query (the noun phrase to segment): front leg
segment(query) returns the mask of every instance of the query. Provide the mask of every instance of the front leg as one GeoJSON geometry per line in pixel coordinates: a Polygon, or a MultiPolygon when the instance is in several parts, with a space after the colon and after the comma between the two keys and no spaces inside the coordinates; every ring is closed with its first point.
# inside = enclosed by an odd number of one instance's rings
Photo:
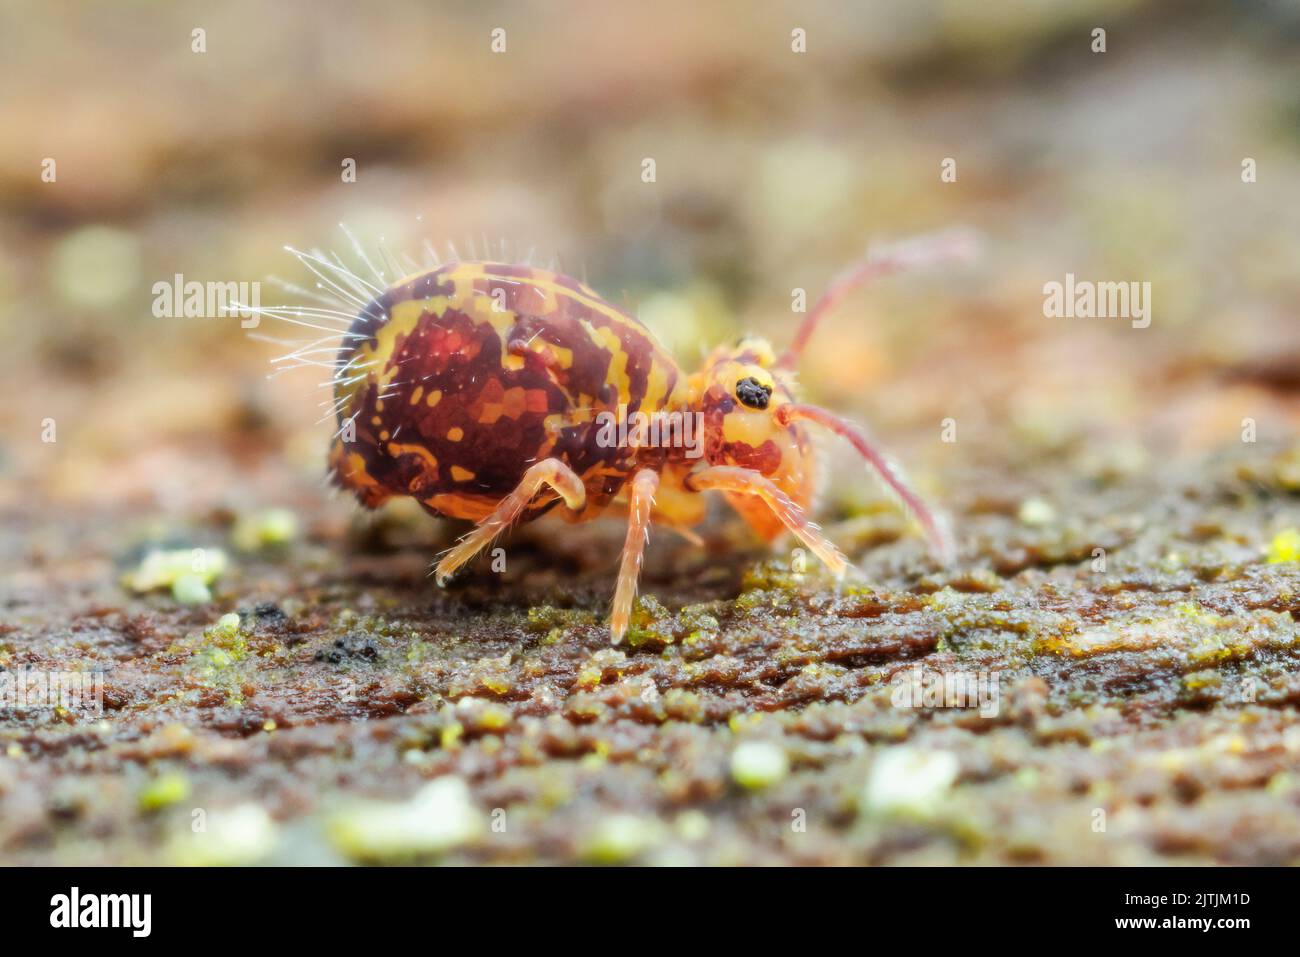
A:
{"type": "Polygon", "coordinates": [[[648,540],[651,514],[655,493],[659,485],[659,474],[651,469],[642,469],[632,478],[629,506],[629,521],[610,621],[611,636],[614,644],[620,643],[628,628],[642,563],[644,548],[648,540]]]}
{"type": "Polygon", "coordinates": [[[803,510],[769,479],[757,471],[734,466],[713,466],[688,474],[686,481],[687,487],[695,491],[716,490],[759,497],[788,530],[800,539],[838,578],[842,578],[848,566],[848,561],[838,548],[823,535],[820,528],[809,520],[803,510]]]}
{"type": "Polygon", "coordinates": [[[436,568],[436,581],[442,587],[454,572],[490,543],[518,518],[543,485],[548,485],[558,493],[570,510],[581,511],[586,505],[586,492],[584,484],[577,474],[559,459],[547,458],[534,464],[525,473],[518,486],[497,505],[493,512],[481,520],[475,528],[443,555],[436,568]]]}

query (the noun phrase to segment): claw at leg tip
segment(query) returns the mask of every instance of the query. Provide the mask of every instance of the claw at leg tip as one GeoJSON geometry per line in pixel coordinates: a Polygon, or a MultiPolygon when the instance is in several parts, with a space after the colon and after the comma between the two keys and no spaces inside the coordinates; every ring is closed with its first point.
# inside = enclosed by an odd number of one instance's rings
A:
{"type": "Polygon", "coordinates": [[[628,620],[618,617],[612,617],[609,621],[609,629],[612,645],[619,645],[625,636],[629,626],[628,620]]]}
{"type": "Polygon", "coordinates": [[[827,566],[837,581],[843,580],[850,566],[847,558],[841,553],[835,551],[832,556],[832,560],[827,562],[827,566]]]}

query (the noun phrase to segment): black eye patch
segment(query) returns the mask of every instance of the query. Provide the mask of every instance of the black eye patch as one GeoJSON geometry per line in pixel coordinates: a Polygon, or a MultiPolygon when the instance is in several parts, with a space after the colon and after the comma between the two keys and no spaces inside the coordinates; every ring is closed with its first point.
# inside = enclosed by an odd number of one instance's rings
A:
{"type": "Polygon", "coordinates": [[[748,377],[736,382],[736,394],[741,403],[748,407],[756,409],[767,409],[772,391],[771,387],[762,384],[752,377],[748,377]]]}

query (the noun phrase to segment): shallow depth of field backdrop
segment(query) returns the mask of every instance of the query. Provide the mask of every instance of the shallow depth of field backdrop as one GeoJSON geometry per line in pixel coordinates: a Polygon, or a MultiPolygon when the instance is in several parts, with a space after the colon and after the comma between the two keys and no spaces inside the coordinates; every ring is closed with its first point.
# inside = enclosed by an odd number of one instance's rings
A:
{"type": "MultiPolygon", "coordinates": [[[[256,494],[261,458],[232,471],[232,455],[254,441],[310,471],[319,463],[312,376],[264,380],[274,348],[250,341],[234,321],[154,320],[151,286],[160,280],[239,281],[306,277],[281,246],[346,248],[337,223],[398,250],[499,240],[582,273],[613,302],[630,303],[689,365],[706,344],[752,327],[782,342],[791,333],[790,289],[818,290],[873,239],[967,223],[986,231],[991,246],[979,270],[887,282],[847,303],[822,332],[803,369],[818,398],[872,420],[919,469],[955,456],[984,456],[1024,431],[1062,444],[1081,432],[1103,429],[1148,450],[1201,448],[1233,440],[1247,414],[1267,433],[1288,432],[1286,395],[1226,373],[1293,357],[1300,211],[1297,15],[1289,3],[943,3],[696,5],[391,4],[365,12],[348,4],[5,5],[1,30],[0,313],[5,328],[4,502],[30,514],[48,507],[129,505],[182,510],[256,494]],[[1082,279],[1151,282],[1155,321],[1140,332],[1117,320],[1044,320],[1042,286],[1070,272],[1082,279]],[[959,421],[956,447],[937,443],[943,417],[959,421]],[[39,442],[42,418],[57,419],[58,444],[39,442]],[[1106,28],[1107,53],[1091,53],[1093,27],[1106,28]],[[491,30],[506,29],[506,53],[491,53],[491,30]],[[807,54],[791,52],[794,28],[807,30],[807,54]],[[641,182],[643,158],[656,160],[657,183],[641,182]],[[1243,184],[1241,162],[1256,160],[1259,181],[1243,184]],[[207,53],[192,53],[192,29],[205,29],[207,53]],[[956,183],[940,181],[945,157],[956,161],[956,183]],[[344,159],[356,159],[357,182],[342,183],[344,159]],[[57,182],[42,182],[43,159],[55,159],[57,182]]],[[[285,299],[266,284],[263,303],[285,299]]]]}
{"type": "MultiPolygon", "coordinates": [[[[0,853],[17,860],[226,859],[181,840],[191,806],[237,809],[228,826],[253,849],[233,859],[384,859],[401,842],[377,839],[330,788],[407,801],[414,792],[464,811],[456,794],[415,791],[450,770],[507,805],[510,787],[493,792],[491,718],[451,719],[443,706],[472,693],[384,672],[412,635],[455,655],[447,620],[423,634],[419,611],[492,615],[494,584],[470,584],[469,608],[444,604],[426,563],[453,532],[402,506],[372,521],[325,488],[322,373],[302,370],[269,380],[270,360],[284,350],[250,336],[236,318],[155,318],[152,287],[181,273],[187,281],[261,282],[261,303],[299,302],[266,280],[310,278],[282,246],[336,248],[350,261],[342,221],[367,245],[418,254],[424,242],[557,256],[565,268],[644,319],[687,367],[704,348],[749,330],[784,344],[792,333],[791,289],[815,296],[875,239],[970,225],[986,237],[974,266],[886,280],[853,296],[825,323],[805,358],[809,397],[862,420],[957,518],[967,563],[960,595],[981,594],[981,570],[1049,572],[1055,533],[1060,561],[1084,567],[1096,543],[1073,520],[1117,520],[1111,505],[1088,507],[1088,493],[1171,476],[1193,491],[1202,474],[1255,482],[1293,504],[1194,532],[1210,543],[1222,533],[1234,562],[1286,557],[1300,458],[1300,7],[1289,2],[229,3],[142,2],[0,5],[0,664],[118,668],[112,732],[97,745],[93,722],[0,712],[0,853]],[[342,716],[258,706],[257,676],[241,686],[187,664],[221,614],[275,602],[325,652],[264,636],[275,680],[342,662],[362,693],[376,681],[390,697],[342,716]],[[426,711],[418,753],[385,781],[284,768],[247,782],[268,740],[315,723],[380,721],[426,711]],[[213,585],[214,601],[181,606],[165,591],[135,595],[120,580],[151,544],[222,546],[231,567],[213,585]],[[1150,283],[1151,322],[1044,316],[1044,283],[1079,280],[1150,283]],[[352,640],[337,616],[385,618],[413,631],[352,640]],[[288,509],[287,550],[257,549],[257,523],[288,509]],[[655,160],[655,182],[643,182],[643,160],[655,160]]],[[[788,837],[751,845],[755,811],[727,805],[730,743],[698,745],[717,766],[708,788],[670,791],[672,807],[563,778],[578,807],[584,799],[619,814],[606,832],[558,817],[549,844],[512,832],[509,859],[874,860],[898,855],[886,830],[853,831],[841,798],[810,830],[821,838],[792,846],[788,837]]],[[[586,576],[573,606],[594,616],[561,640],[584,660],[602,650],[599,627],[622,527],[583,532],[568,545],[530,529],[531,549],[569,548],[519,573],[543,576],[512,606],[520,614],[565,593],[564,568],[586,576]]],[[[876,548],[898,575],[922,561],[918,543],[845,451],[836,447],[824,515],[832,531],[876,548]]],[[[1133,860],[1171,850],[1156,840],[1131,853],[1057,838],[1055,823],[1010,848],[964,839],[958,826],[925,830],[909,845],[926,859],[1133,860]]],[[[707,563],[726,570],[675,586],[668,552],[682,544],[662,533],[644,589],[676,610],[686,600],[730,600],[760,555],[725,521],[707,563]]],[[[506,671],[537,629],[485,639],[470,663],[497,660],[506,671]]],[[[1272,769],[1242,785],[1287,794],[1294,734],[1272,769]]],[[[833,786],[857,794],[871,756],[849,748],[833,786]]],[[[511,722],[547,712],[540,693],[501,696],[511,722]]],[[[610,745],[572,745],[573,769],[609,758],[610,745]]],[[[1202,850],[1208,859],[1261,858],[1261,844],[1202,850]]],[[[962,781],[997,775],[996,757],[962,767],[962,781]]],[[[836,759],[787,749],[798,773],[836,759]]],[[[596,685],[617,683],[620,664],[596,660],[596,685]]],[[[1120,520],[1112,548],[1140,534],[1120,520]]]]}

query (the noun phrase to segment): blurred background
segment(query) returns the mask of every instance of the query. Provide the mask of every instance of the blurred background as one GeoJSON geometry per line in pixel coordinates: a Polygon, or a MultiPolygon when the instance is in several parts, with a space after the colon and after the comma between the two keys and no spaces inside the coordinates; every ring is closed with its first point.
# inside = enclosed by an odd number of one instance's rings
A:
{"type": "MultiPolygon", "coordinates": [[[[299,301],[265,281],[310,279],[282,246],[335,248],[352,262],[340,221],[365,243],[419,255],[423,241],[551,258],[645,320],[689,367],[713,342],[755,329],[782,345],[792,334],[791,289],[815,295],[874,240],[967,224],[988,239],[978,265],[888,280],[851,298],[818,334],[802,370],[811,396],[867,422],[924,480],[969,469],[1024,476],[1048,461],[1099,474],[1124,474],[1239,444],[1243,417],[1256,420],[1260,442],[1290,442],[1300,410],[1300,5],[1292,1],[1027,0],[774,3],[203,3],[127,1],[0,5],[0,319],[5,400],[0,406],[0,504],[10,517],[124,509],[160,516],[320,498],[328,423],[318,423],[322,373],[308,369],[268,379],[276,346],[250,337],[236,318],[155,318],[152,286],[160,281],[262,282],[262,305],[299,301]],[[1043,317],[1043,286],[1071,272],[1082,280],[1151,282],[1153,323],[1043,317]],[[956,420],[956,443],[940,441],[945,418],[956,420]],[[642,182],[643,159],[655,159],[655,183],[642,182]],[[1242,182],[1245,159],[1255,160],[1257,182],[1242,182]],[[941,178],[945,158],[955,160],[955,182],[941,178]],[[1107,50],[1092,52],[1100,26],[1107,50]]],[[[258,332],[294,337],[264,321],[258,332]]]]}

